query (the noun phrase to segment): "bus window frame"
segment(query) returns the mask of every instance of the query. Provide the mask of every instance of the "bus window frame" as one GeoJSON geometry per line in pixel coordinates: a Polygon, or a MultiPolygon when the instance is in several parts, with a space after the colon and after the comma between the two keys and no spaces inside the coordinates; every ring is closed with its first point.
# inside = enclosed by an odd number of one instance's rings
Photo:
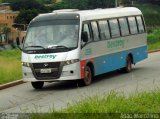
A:
{"type": "Polygon", "coordinates": [[[128,21],[127,17],[120,17],[118,19],[120,29],[121,35],[121,37],[130,36],[131,34],[130,35],[130,30],[128,21]],[[121,30],[120,19],[121,19],[124,18],[126,20],[126,24],[128,29],[128,34],[127,35],[123,35],[121,30]]]}
{"type": "Polygon", "coordinates": [[[96,42],[101,41],[99,28],[97,21],[98,20],[92,20],[91,22],[90,20],[90,27],[91,25],[90,29],[91,27],[92,38],[94,42],[96,42]],[[98,36],[98,37],[100,39],[96,40],[95,41],[94,34],[92,27],[92,24],[91,23],[94,22],[95,22],[97,26],[98,36]]]}
{"type": "MultiPolygon", "coordinates": [[[[143,15],[141,14],[136,14],[138,15],[133,15],[120,17],[106,18],[101,19],[87,20],[82,22],[82,25],[87,24],[88,24],[90,34],[91,40],[91,41],[86,43],[86,44],[81,47],[81,49],[87,45],[93,42],[105,41],[106,40],[110,40],[123,37],[136,35],[138,34],[142,34],[146,33],[146,28],[143,15]],[[100,31],[99,24],[98,22],[101,21],[107,21],[109,31],[110,35],[110,38],[103,40],[102,40],[100,36],[99,36],[99,40],[97,41],[94,40],[94,37],[92,29],[91,22],[96,22],[97,24],[97,26],[99,34],[100,35],[100,31]],[[143,33],[139,33],[138,28],[137,21],[136,23],[137,27],[137,33],[133,34],[131,34],[130,26],[128,18],[130,17],[134,17],[136,22],[136,19],[137,16],[141,16],[142,21],[144,29],[144,32],[143,33]],[[116,19],[117,21],[119,30],[120,36],[116,37],[112,37],[111,29],[109,21],[110,20],[112,19],[116,19]],[[129,32],[129,33],[128,35],[124,35],[122,36],[119,22],[119,18],[124,18],[126,19],[129,32]]],[[[83,29],[83,26],[82,27],[83,29]]]]}
{"type": "Polygon", "coordinates": [[[138,15],[134,16],[128,16],[127,20],[128,18],[128,22],[130,31],[130,35],[135,35],[139,34],[138,28],[136,20],[136,16],[138,15]],[[129,22],[129,18],[134,18],[136,24],[137,32],[136,33],[132,33],[131,31],[131,27],[129,22]]]}
{"type": "Polygon", "coordinates": [[[102,20],[98,20],[97,23],[99,27],[99,34],[102,41],[111,39],[111,35],[109,26],[108,21],[107,19],[100,19],[102,20]],[[106,39],[102,39],[101,37],[101,33],[100,22],[104,22],[105,21],[108,26],[109,36],[109,38],[106,37],[106,39]]]}
{"type": "Polygon", "coordinates": [[[142,15],[137,15],[139,16],[136,16],[137,26],[138,27],[139,34],[142,34],[146,32],[145,23],[144,23],[142,15]],[[142,24],[144,31],[142,32],[139,31],[141,29],[139,29],[137,17],[139,17],[141,18],[142,24]]]}
{"type": "MultiPolygon", "coordinates": [[[[90,41],[89,41],[83,45],[81,43],[81,49],[86,46],[86,45],[91,43],[92,41],[93,43],[93,35],[92,34],[90,21],[86,21],[82,23],[82,27],[81,34],[81,36],[84,29],[84,24],[87,24],[88,26],[90,38],[90,41]]],[[[82,39],[80,39],[81,41],[82,43],[82,39]]]]}
{"type": "Polygon", "coordinates": [[[121,37],[120,29],[118,21],[118,17],[116,18],[114,18],[108,19],[108,21],[110,28],[111,37],[109,38],[113,39],[121,37]],[[111,31],[111,26],[109,20],[116,20],[117,22],[119,32],[119,36],[113,37],[113,35],[111,31]]]}

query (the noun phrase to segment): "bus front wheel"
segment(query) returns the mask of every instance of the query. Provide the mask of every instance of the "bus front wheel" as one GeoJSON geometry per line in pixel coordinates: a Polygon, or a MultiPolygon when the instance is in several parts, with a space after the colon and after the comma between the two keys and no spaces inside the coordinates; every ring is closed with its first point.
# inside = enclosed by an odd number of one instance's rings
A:
{"type": "Polygon", "coordinates": [[[92,72],[90,67],[88,66],[86,66],[84,71],[84,75],[83,84],[86,86],[90,85],[92,82],[92,72]]]}
{"type": "Polygon", "coordinates": [[[33,88],[38,89],[42,89],[44,84],[44,82],[31,82],[33,88]]]}

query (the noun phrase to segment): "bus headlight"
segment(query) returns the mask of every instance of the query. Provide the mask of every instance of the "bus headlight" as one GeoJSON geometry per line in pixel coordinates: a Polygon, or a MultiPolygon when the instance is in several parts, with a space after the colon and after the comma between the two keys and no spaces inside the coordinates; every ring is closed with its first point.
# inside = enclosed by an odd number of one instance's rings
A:
{"type": "Polygon", "coordinates": [[[22,62],[22,66],[29,67],[30,67],[30,63],[24,62],[22,62]]]}
{"type": "Polygon", "coordinates": [[[73,64],[80,61],[78,60],[80,59],[74,59],[72,60],[68,60],[64,62],[64,65],[68,65],[73,64]]]}

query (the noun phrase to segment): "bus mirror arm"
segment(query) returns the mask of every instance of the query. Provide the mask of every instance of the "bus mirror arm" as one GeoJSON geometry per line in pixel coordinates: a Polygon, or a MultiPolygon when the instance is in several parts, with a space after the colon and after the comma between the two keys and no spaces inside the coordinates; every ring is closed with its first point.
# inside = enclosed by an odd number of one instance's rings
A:
{"type": "Polygon", "coordinates": [[[20,44],[21,46],[20,42],[19,37],[17,37],[16,40],[17,47],[22,51],[22,47],[21,49],[20,44]]]}
{"type": "Polygon", "coordinates": [[[88,42],[88,33],[86,32],[82,32],[82,36],[81,37],[84,43],[85,41],[85,43],[88,42]]]}

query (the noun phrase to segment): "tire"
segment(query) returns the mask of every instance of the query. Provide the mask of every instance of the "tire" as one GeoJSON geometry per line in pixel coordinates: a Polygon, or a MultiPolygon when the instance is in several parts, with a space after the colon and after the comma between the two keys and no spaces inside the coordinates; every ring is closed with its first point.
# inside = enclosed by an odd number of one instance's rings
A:
{"type": "Polygon", "coordinates": [[[89,66],[86,66],[84,71],[84,75],[83,84],[86,86],[90,85],[92,82],[92,75],[93,77],[91,69],[89,66]]]}
{"type": "Polygon", "coordinates": [[[126,67],[124,69],[125,72],[128,73],[132,71],[132,60],[130,56],[128,56],[126,62],[126,67]]]}
{"type": "Polygon", "coordinates": [[[42,89],[44,84],[44,82],[31,82],[33,88],[38,89],[42,89]]]}

